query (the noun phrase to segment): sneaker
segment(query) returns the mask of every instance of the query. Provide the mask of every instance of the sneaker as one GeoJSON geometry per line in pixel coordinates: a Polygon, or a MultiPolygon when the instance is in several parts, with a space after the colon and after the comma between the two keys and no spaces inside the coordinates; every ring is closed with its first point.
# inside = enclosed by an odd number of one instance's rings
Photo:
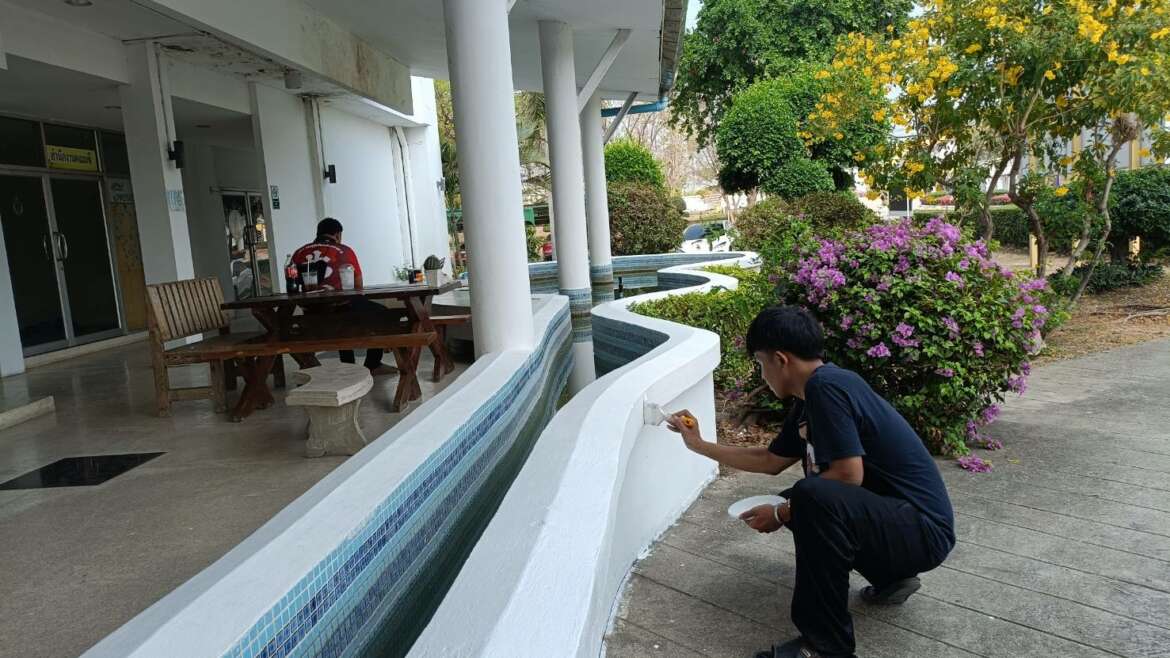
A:
{"type": "Polygon", "coordinates": [[[860,592],[861,599],[867,603],[877,605],[897,605],[903,603],[922,586],[918,577],[912,577],[894,582],[879,588],[871,585],[863,588],[860,592]]]}
{"type": "Polygon", "coordinates": [[[768,650],[760,651],[755,654],[755,658],[823,658],[823,655],[805,643],[803,637],[797,637],[781,645],[774,645],[768,650]]]}

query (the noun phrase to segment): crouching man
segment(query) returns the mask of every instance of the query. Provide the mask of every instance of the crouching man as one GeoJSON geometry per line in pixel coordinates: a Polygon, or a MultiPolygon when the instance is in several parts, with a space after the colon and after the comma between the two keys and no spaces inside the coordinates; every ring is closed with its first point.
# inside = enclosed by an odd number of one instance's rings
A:
{"type": "Polygon", "coordinates": [[[756,658],[825,658],[854,656],[855,640],[848,604],[850,570],[856,570],[872,584],[861,591],[862,600],[875,604],[901,604],[921,586],[917,575],[940,565],[955,544],[953,511],[937,466],[909,423],[856,373],[823,361],[823,331],[811,314],[792,306],[765,309],[753,322],[746,337],[746,347],[761,367],[763,378],[778,397],[792,400],[792,409],[778,437],[766,448],[730,447],[703,440],[690,412],[680,411],[667,421],[671,429],[681,435],[687,448],[721,463],[745,471],[778,474],[800,461],[806,476],[782,494],[788,501],[778,506],[764,505],[745,512],[741,517],[751,528],[766,534],[786,526],[794,535],[796,568],[791,617],[801,636],[756,654],[756,658]]]}

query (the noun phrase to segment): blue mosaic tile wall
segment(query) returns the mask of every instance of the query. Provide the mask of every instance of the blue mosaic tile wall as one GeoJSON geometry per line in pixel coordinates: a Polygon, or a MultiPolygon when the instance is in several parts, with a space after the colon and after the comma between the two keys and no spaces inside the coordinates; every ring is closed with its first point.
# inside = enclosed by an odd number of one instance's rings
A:
{"type": "MultiPolygon", "coordinates": [[[[569,348],[572,334],[569,310],[566,306],[550,324],[538,350],[448,441],[387,496],[360,528],[324,558],[223,655],[229,658],[274,658],[286,656],[335,656],[363,654],[376,639],[384,646],[386,621],[396,619],[407,638],[391,638],[404,654],[436,607],[519,466],[512,463],[501,469],[501,459],[523,460],[531,446],[517,444],[536,437],[555,411],[556,402],[567,381],[571,362],[569,348]],[[466,511],[490,510],[485,519],[472,515],[481,525],[467,526],[466,511]],[[448,575],[440,590],[436,588],[434,573],[448,575]],[[463,524],[464,533],[450,541],[455,525],[463,524]],[[494,477],[492,491],[485,491],[485,483],[494,477]],[[506,481],[501,482],[499,471],[508,470],[506,481]],[[468,527],[475,529],[475,536],[465,534],[468,527]],[[402,617],[414,623],[402,626],[402,617]],[[421,581],[429,586],[418,590],[421,581]]],[[[399,652],[377,651],[380,656],[399,652]]]]}
{"type": "Polygon", "coordinates": [[[593,331],[595,366],[598,377],[624,366],[643,356],[667,341],[669,337],[665,334],[650,329],[600,316],[594,315],[593,320],[593,331]]]}

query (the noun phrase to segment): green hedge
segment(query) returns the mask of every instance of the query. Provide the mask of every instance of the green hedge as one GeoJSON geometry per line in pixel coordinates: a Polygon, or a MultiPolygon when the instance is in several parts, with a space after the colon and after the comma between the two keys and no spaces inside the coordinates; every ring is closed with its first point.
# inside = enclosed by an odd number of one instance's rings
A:
{"type": "Polygon", "coordinates": [[[627,182],[608,184],[608,206],[610,218],[612,253],[618,255],[654,254],[672,252],[681,245],[683,232],[687,224],[683,216],[674,206],[663,187],[648,184],[627,182]]]}
{"type": "Polygon", "coordinates": [[[606,177],[607,183],[641,183],[665,189],[665,178],[660,165],[646,147],[631,139],[626,138],[613,141],[606,145],[604,151],[606,177]]]}

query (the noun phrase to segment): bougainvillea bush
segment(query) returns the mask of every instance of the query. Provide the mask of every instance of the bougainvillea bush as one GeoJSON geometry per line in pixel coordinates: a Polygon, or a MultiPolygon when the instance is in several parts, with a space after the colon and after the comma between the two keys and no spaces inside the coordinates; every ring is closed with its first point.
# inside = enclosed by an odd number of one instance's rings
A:
{"type": "Polygon", "coordinates": [[[786,302],[807,307],[824,325],[828,356],[837,364],[857,371],[905,416],[933,451],[954,456],[968,453],[968,445],[983,441],[978,428],[996,418],[998,403],[1010,392],[1022,393],[1030,370],[1029,357],[1041,350],[1043,329],[1056,318],[1046,304],[1050,296],[1045,280],[1022,280],[993,262],[984,242],[965,240],[959,228],[936,218],[921,225],[907,221],[872,226],[838,240],[820,239],[790,271],[780,291],[786,302]]]}

